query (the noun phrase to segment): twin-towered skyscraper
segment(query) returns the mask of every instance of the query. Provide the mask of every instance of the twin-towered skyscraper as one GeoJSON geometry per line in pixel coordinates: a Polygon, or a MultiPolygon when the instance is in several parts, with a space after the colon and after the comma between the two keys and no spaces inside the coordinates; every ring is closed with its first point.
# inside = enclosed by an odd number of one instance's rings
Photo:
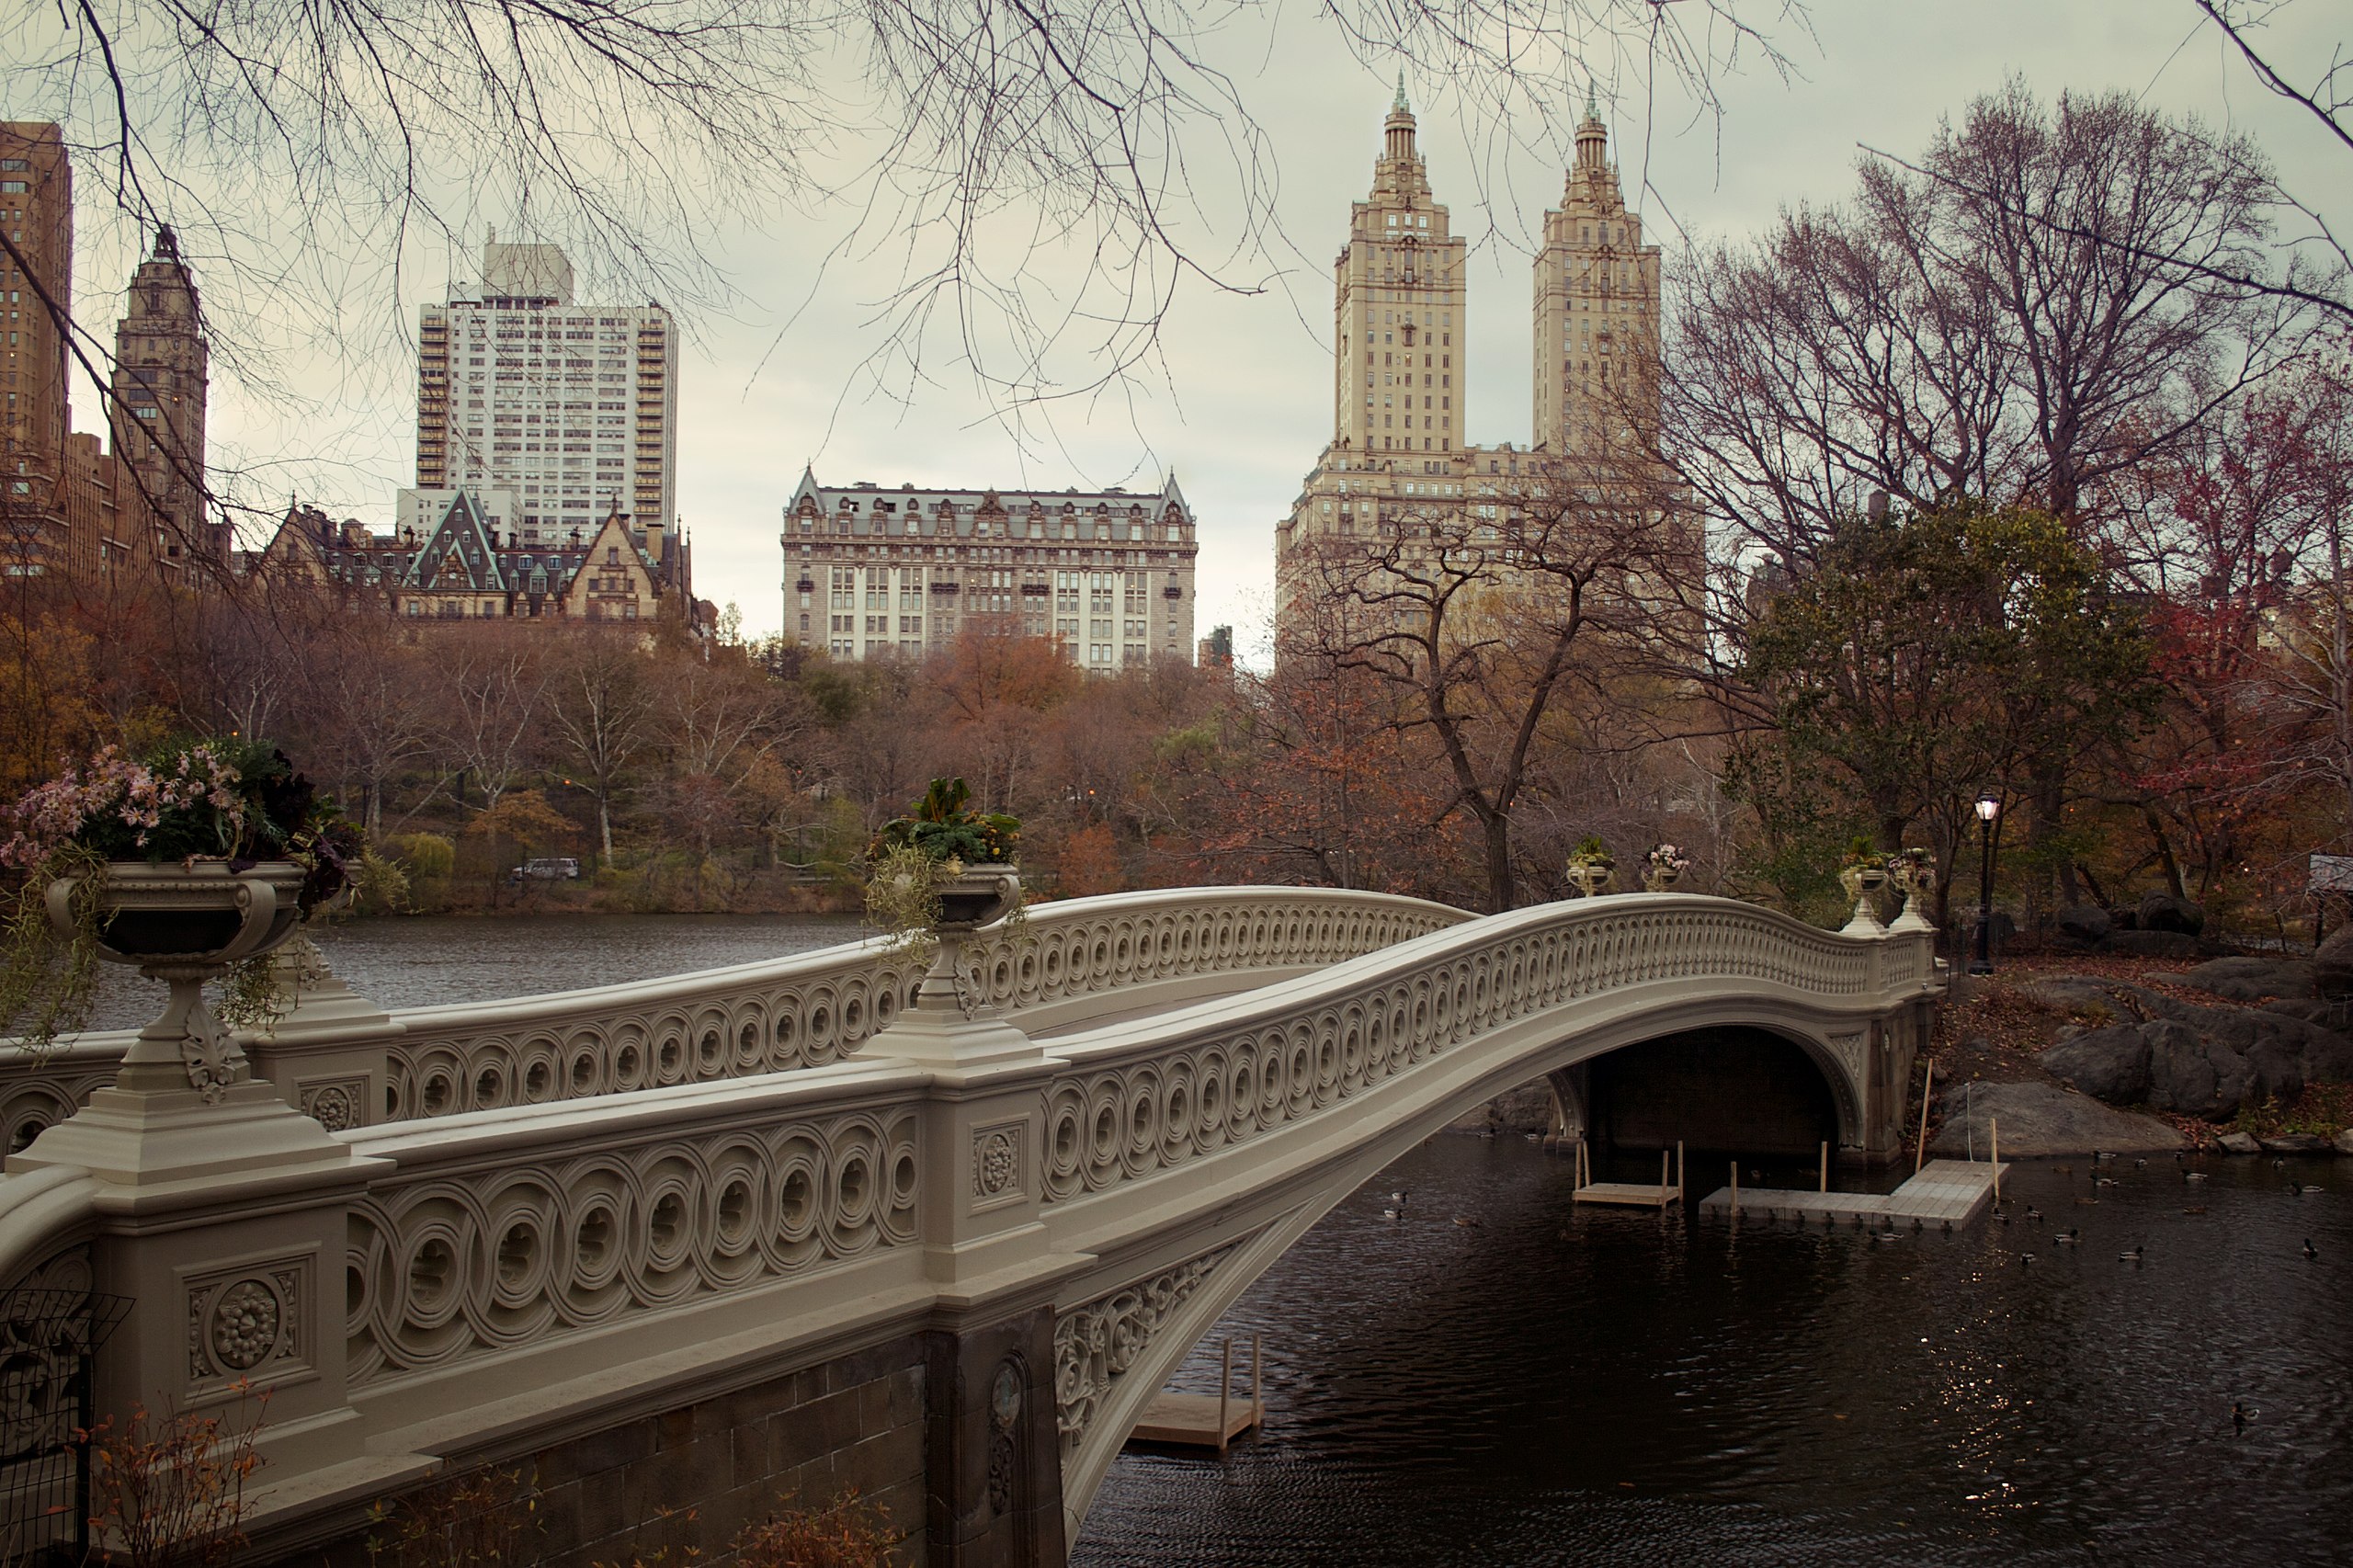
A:
{"type": "MultiPolygon", "coordinates": [[[[1561,208],[1547,212],[1533,274],[1532,447],[1474,445],[1464,438],[1470,373],[1465,241],[1453,233],[1448,209],[1435,199],[1402,84],[1386,122],[1369,199],[1352,204],[1348,237],[1335,261],[1334,435],[1278,531],[1278,579],[1293,576],[1302,551],[1321,539],[1370,531],[1383,507],[1470,506],[1514,479],[1625,449],[1624,432],[1654,411],[1660,296],[1659,249],[1643,242],[1640,216],[1628,210],[1597,107],[1589,103],[1576,131],[1561,208]]],[[[1293,601],[1295,581],[1282,591],[1284,604],[1293,601]]]]}

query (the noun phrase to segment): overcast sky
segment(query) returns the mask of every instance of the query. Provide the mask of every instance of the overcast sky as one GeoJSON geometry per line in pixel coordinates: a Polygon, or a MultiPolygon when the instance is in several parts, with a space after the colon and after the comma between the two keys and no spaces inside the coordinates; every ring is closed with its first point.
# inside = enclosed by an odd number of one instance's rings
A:
{"type": "MultiPolygon", "coordinates": [[[[859,392],[850,372],[875,347],[872,273],[859,267],[819,267],[845,220],[822,210],[702,235],[742,297],[733,312],[692,320],[680,384],[679,510],[695,543],[698,594],[739,608],[755,633],[779,625],[779,509],[807,461],[824,481],[970,486],[1154,486],[1173,469],[1200,521],[1199,628],[1233,622],[1246,648],[1263,635],[1276,526],[1330,431],[1330,260],[1345,234],[1348,202],[1366,194],[1394,72],[1360,66],[1330,37],[1298,20],[1218,40],[1222,62],[1267,133],[1279,182],[1278,252],[1238,274],[1264,278],[1264,292],[1245,296],[1180,286],[1164,334],[1165,368],[1120,396],[1060,405],[1048,437],[1022,449],[943,343],[911,400],[859,392]]],[[[2353,232],[2353,159],[2300,110],[2271,97],[2186,0],[1974,0],[1969,5],[1812,0],[1811,30],[1777,33],[1800,74],[1790,80],[1757,66],[1722,80],[1721,120],[1665,97],[1648,109],[1631,85],[1606,112],[1628,195],[1656,240],[1749,234],[1784,205],[1845,197],[1861,143],[1914,154],[1945,117],[2018,72],[2041,95],[2123,87],[2165,108],[2248,130],[2273,157],[2287,185],[2344,233],[2353,232]]],[[[1430,180],[1472,251],[1466,432],[1480,444],[1530,437],[1529,237],[1562,188],[1556,162],[1472,152],[1494,139],[1449,113],[1446,84],[1417,80],[1407,64],[1430,180]]],[[[232,373],[216,381],[210,421],[215,461],[252,468],[255,486],[388,526],[395,489],[413,479],[413,362],[355,377],[330,354],[287,375],[312,410],[251,396],[232,373]]],[[[2270,37],[2277,61],[2309,74],[2342,46],[2347,13],[2324,0],[2289,10],[2270,37]]],[[[76,312],[88,325],[121,267],[95,226],[82,257],[76,312]]],[[[415,308],[472,260],[416,258],[403,301],[411,356],[415,308]]],[[[89,426],[95,401],[76,398],[76,425],[89,426]]],[[[1560,106],[1563,131],[1579,105],[1560,106]]]]}

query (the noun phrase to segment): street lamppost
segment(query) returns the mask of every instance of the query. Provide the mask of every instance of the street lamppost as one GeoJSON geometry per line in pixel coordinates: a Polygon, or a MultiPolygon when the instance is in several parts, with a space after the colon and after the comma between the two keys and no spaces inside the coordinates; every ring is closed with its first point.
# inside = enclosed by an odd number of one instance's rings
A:
{"type": "Polygon", "coordinates": [[[1990,790],[1979,797],[1974,808],[1981,824],[1982,852],[1981,869],[1981,907],[1975,939],[1975,952],[1968,971],[1973,975],[1986,975],[1993,971],[1990,949],[1994,858],[1992,845],[1992,834],[2002,805],[1998,798],[1990,790]]]}

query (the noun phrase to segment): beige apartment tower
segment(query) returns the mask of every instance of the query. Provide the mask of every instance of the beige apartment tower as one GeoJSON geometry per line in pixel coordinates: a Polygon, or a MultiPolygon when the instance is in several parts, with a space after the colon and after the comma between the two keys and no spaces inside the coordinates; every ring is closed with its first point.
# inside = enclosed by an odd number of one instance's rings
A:
{"type": "Polygon", "coordinates": [[[1336,259],[1335,446],[1364,453],[1418,453],[1435,467],[1462,447],[1463,392],[1456,346],[1465,324],[1464,242],[1450,235],[1448,210],[1434,202],[1401,76],[1368,200],[1352,204],[1348,239],[1336,259]]]}
{"type": "Polygon", "coordinates": [[[1534,268],[1534,440],[1552,452],[1590,454],[1614,436],[1622,439],[1630,415],[1647,427],[1655,423],[1660,289],[1660,249],[1642,242],[1642,219],[1626,209],[1616,168],[1607,159],[1607,132],[1591,100],[1574,138],[1574,162],[1567,173],[1562,208],[1546,212],[1543,241],[1534,268]]]}
{"type": "Polygon", "coordinates": [[[636,529],[675,532],[676,498],[676,334],[668,312],[655,304],[634,307],[575,304],[573,267],[559,246],[496,243],[484,244],[480,284],[422,310],[420,322],[416,487],[452,494],[511,493],[518,503],[509,520],[522,543],[546,547],[594,529],[612,511],[631,517],[636,529]]]}
{"type": "Polygon", "coordinates": [[[1568,459],[1596,476],[1609,468],[1636,471],[1621,423],[1654,403],[1658,358],[1659,250],[1642,244],[1640,217],[1627,210],[1597,109],[1590,101],[1577,128],[1561,209],[1547,213],[1534,275],[1533,443],[1477,446],[1464,439],[1464,242],[1451,236],[1445,207],[1435,202],[1402,85],[1385,122],[1370,200],[1351,204],[1349,238],[1336,266],[1336,406],[1333,437],[1308,475],[1277,536],[1278,631],[1297,621],[1316,575],[1305,568],[1317,547],[1355,536],[1370,546],[1402,519],[1422,517],[1499,517],[1524,485],[1556,482],[1568,459]]]}

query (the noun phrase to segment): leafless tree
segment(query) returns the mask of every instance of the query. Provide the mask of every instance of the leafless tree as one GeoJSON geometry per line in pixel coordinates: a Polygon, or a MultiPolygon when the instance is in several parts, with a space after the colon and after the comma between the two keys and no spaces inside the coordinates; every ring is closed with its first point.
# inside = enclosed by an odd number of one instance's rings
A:
{"type": "Polygon", "coordinates": [[[1544,724],[1571,689],[1593,690],[1650,665],[1655,642],[1688,619],[1699,540],[1664,476],[1642,460],[1631,441],[1594,437],[1591,450],[1521,465],[1534,473],[1466,485],[1464,496],[1415,505],[1402,499],[1368,503],[1359,528],[1307,540],[1300,631],[1286,653],[1324,658],[1378,676],[1397,700],[1392,722],[1427,734],[1443,760],[1453,810],[1474,822],[1489,908],[1501,911],[1516,904],[1520,879],[1511,835],[1544,724]]]}
{"type": "Polygon", "coordinates": [[[481,793],[483,809],[492,810],[531,765],[547,678],[534,638],[509,624],[442,631],[438,648],[445,754],[481,793]]]}
{"type": "Polygon", "coordinates": [[[656,735],[656,698],[646,656],[631,636],[591,628],[554,651],[547,693],[547,719],[558,753],[595,797],[600,866],[613,866],[612,806],[623,777],[651,746],[656,735]]]}
{"type": "Polygon", "coordinates": [[[2097,524],[2106,486],[2182,441],[2231,400],[2306,350],[2311,312],[2300,303],[2227,278],[2271,277],[2272,173],[2253,142],[2143,108],[2125,95],[2063,96],[2048,109],[2015,81],[1940,131],[1916,165],[1868,156],[1851,205],[1790,212],[1758,243],[1701,249],[1677,266],[1665,390],[1664,454],[1711,517],[1737,538],[1794,561],[1875,491],[1929,510],[1965,495],[2097,524]]]}

